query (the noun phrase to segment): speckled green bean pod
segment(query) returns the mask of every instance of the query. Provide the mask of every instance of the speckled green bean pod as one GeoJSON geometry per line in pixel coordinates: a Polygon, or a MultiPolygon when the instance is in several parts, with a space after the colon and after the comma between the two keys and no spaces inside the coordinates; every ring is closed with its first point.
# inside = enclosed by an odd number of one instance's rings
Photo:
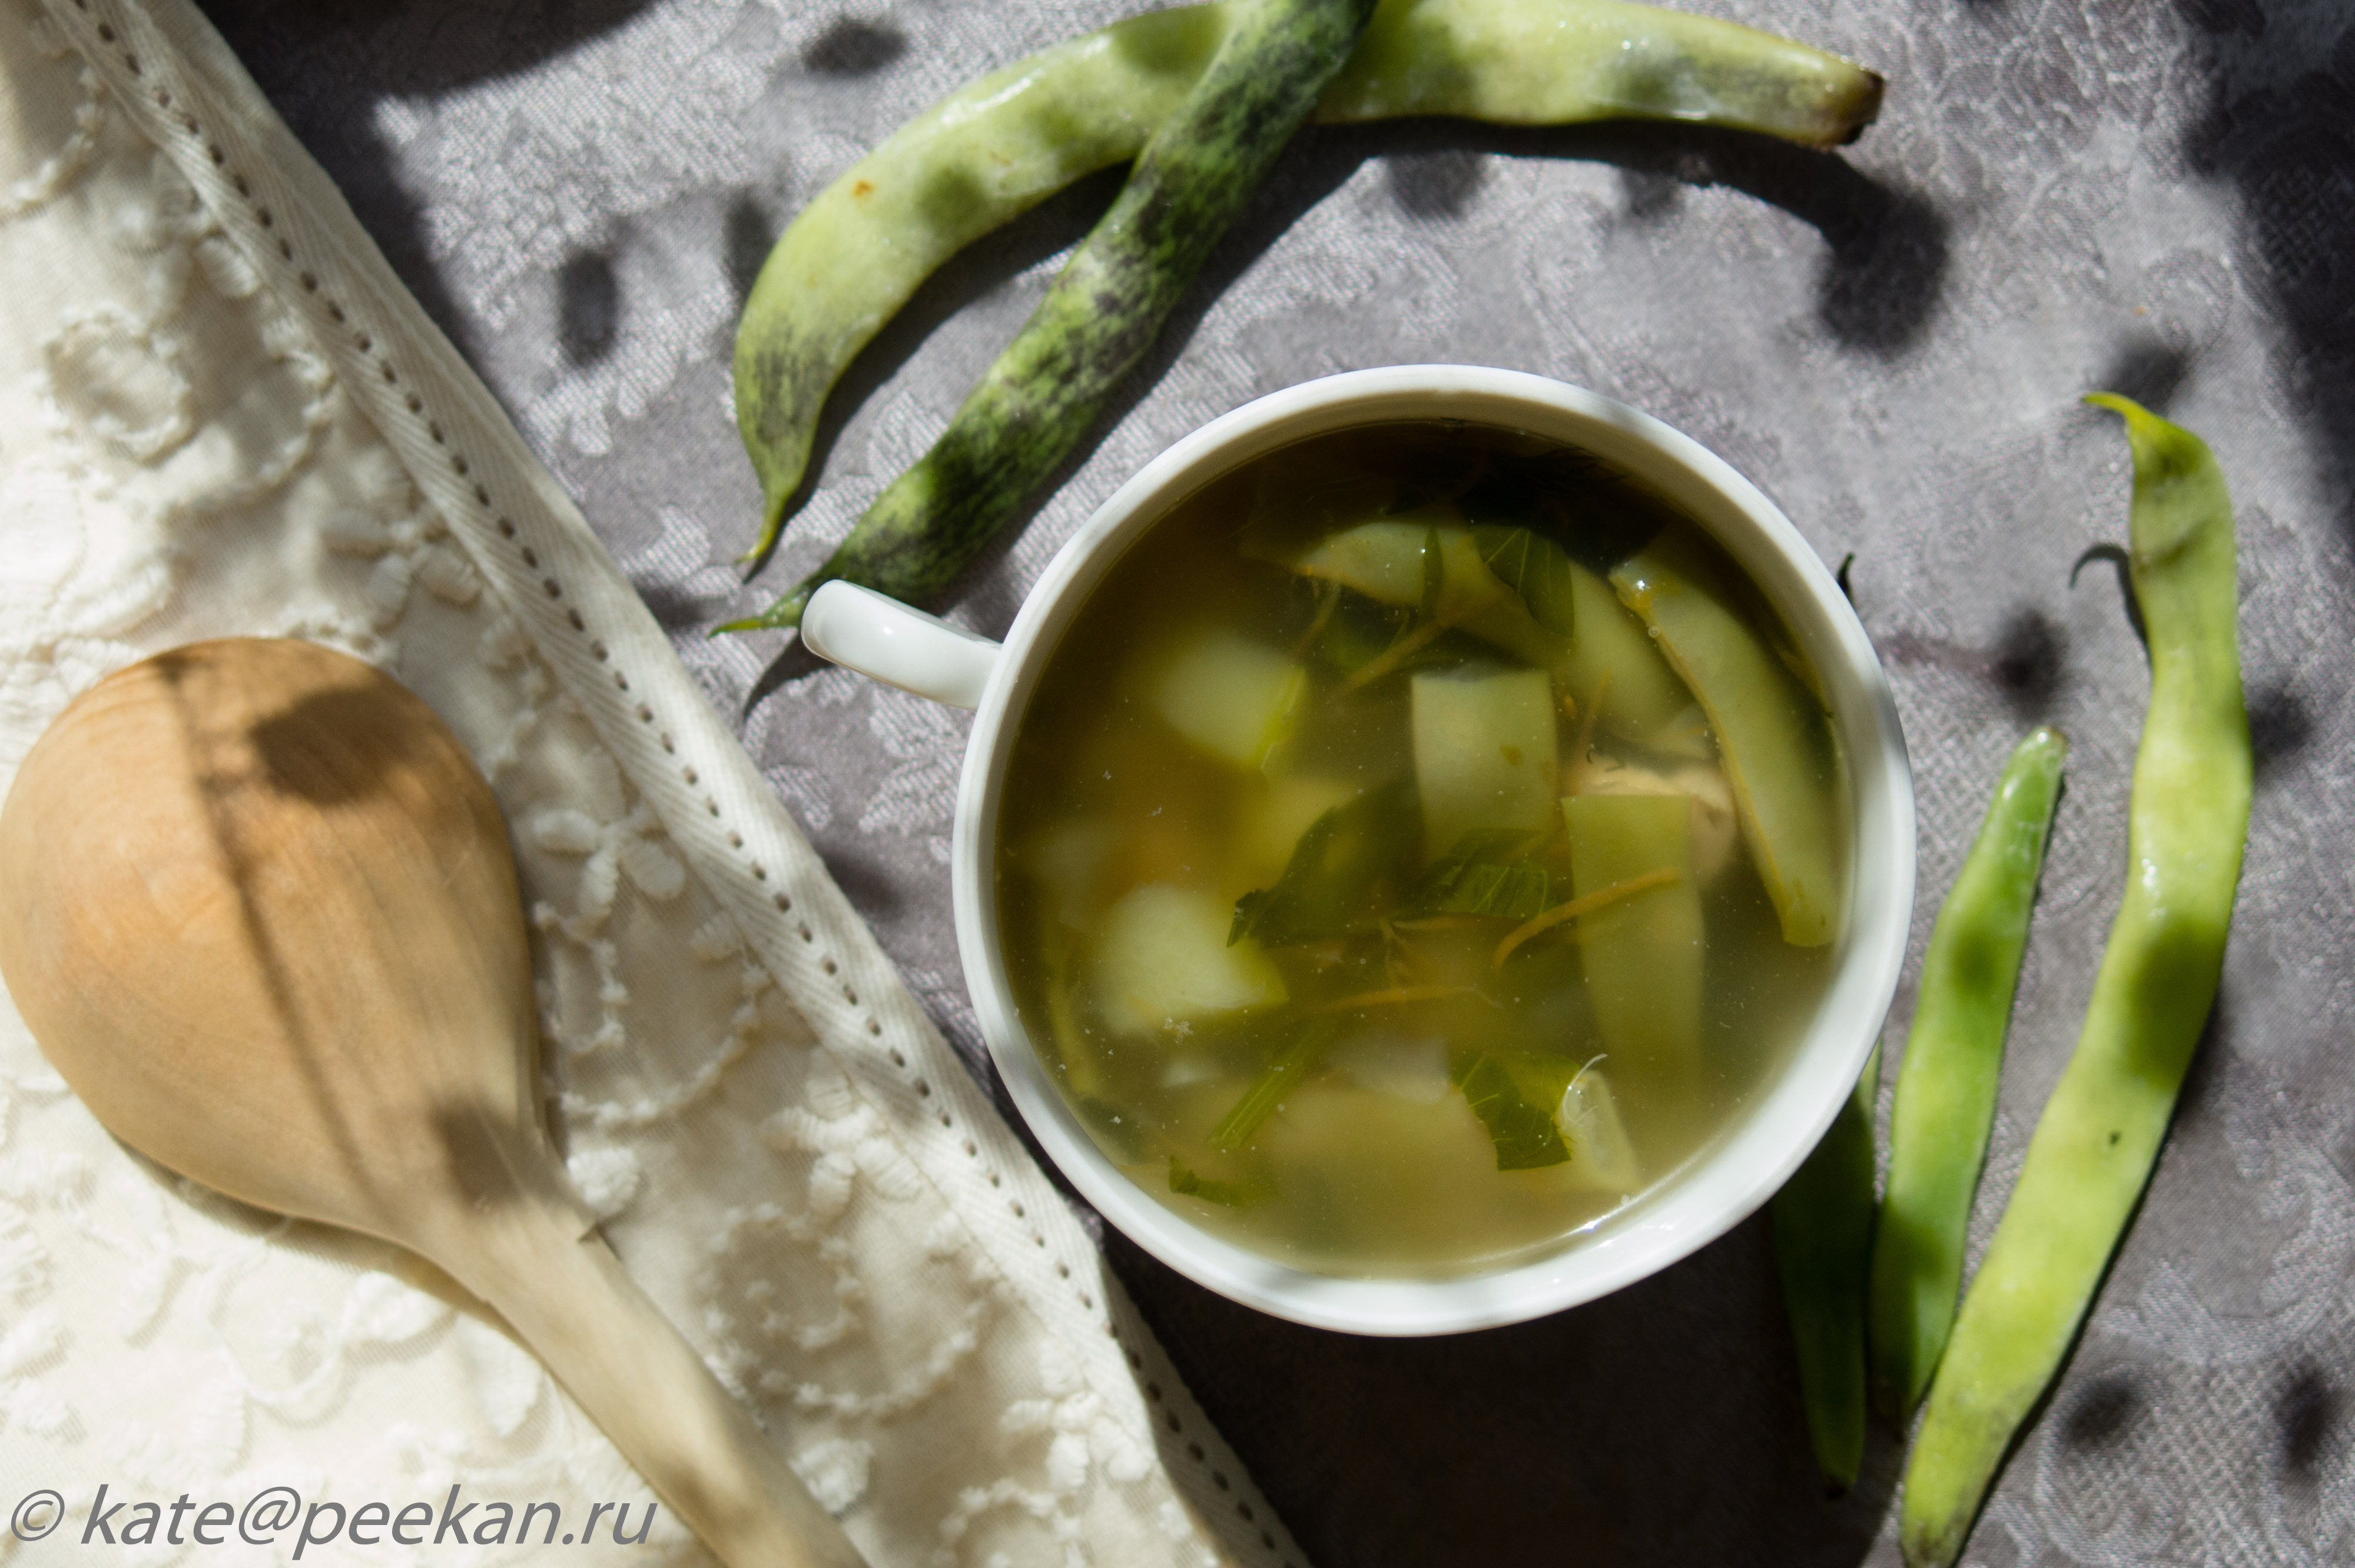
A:
{"type": "Polygon", "coordinates": [[[1971,1283],[1934,1381],[1905,1478],[1899,1538],[1909,1568],[1945,1568],[1955,1562],[2018,1429],[2057,1374],[2149,1177],[2216,992],[2248,827],[2253,763],[2237,655],[2235,531],[2223,476],[2200,439],[2123,398],[2106,393],[2090,399],[2124,416],[2136,469],[2128,568],[2144,620],[2152,673],[2150,699],[2134,769],[2128,820],[2128,874],[2076,1050],[2046,1105],[1985,1260],[1971,1283]]]}
{"type": "Polygon", "coordinates": [[[1891,1417],[1912,1411],[1925,1390],[1952,1326],[1960,1287],[1970,1215],[1994,1118],[1999,1070],[2049,832],[2060,793],[2067,742],[2057,730],[2039,726],[2015,747],[1977,838],[1940,910],[1923,964],[1914,1014],[1897,1078],[1892,1115],[1890,1175],[1874,1241],[1869,1312],[1875,1404],[1891,1417]]]}
{"type": "MultiPolygon", "coordinates": [[[[734,354],[735,397],[741,432],[763,489],[763,529],[747,559],[766,554],[804,478],[824,399],[849,363],[933,271],[958,250],[1090,172],[1130,160],[1185,97],[1227,35],[1233,0],[1144,15],[1059,45],[975,80],[918,115],[819,193],[778,239],[748,299],[734,354]]],[[[1314,117],[1334,122],[1433,113],[1534,125],[1633,116],[1692,121],[1756,131],[1816,146],[1851,141],[1878,111],[1882,79],[1843,58],[1728,22],[1614,0],[1382,0],[1346,66],[1325,90],[1314,117]]]]}
{"type": "Polygon", "coordinates": [[[1170,311],[1348,55],[1374,0],[1231,0],[1228,27],[1208,66],[1145,145],[1123,190],[1053,282],[1036,312],[967,397],[935,445],[878,498],[823,567],[762,615],[719,630],[796,625],[808,595],[826,580],[843,577],[904,599],[922,599],[944,588],[1071,450],[1122,379],[1147,350],[1170,311]]]}

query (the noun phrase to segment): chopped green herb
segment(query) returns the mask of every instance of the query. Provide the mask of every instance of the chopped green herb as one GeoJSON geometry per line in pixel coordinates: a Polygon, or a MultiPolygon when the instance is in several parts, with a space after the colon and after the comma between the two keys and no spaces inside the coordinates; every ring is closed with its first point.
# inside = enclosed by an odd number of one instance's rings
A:
{"type": "Polygon", "coordinates": [[[1570,558],[1561,546],[1527,528],[1486,525],[1474,528],[1474,540],[1483,560],[1495,576],[1521,597],[1532,619],[1551,632],[1567,637],[1572,634],[1573,625],[1570,558]]]}
{"type": "Polygon", "coordinates": [[[1533,1169],[1566,1162],[1571,1154],[1548,1107],[1532,1104],[1502,1060],[1486,1053],[1458,1049],[1450,1054],[1450,1077],[1486,1128],[1496,1149],[1498,1171],[1533,1169]]]}
{"type": "Polygon", "coordinates": [[[1246,894],[1237,901],[1228,940],[1230,946],[1249,937],[1272,947],[1372,930],[1393,900],[1385,896],[1413,836],[1418,810],[1411,784],[1398,779],[1325,812],[1303,835],[1275,885],[1246,894]]]}
{"type": "Polygon", "coordinates": [[[1508,864],[1474,864],[1465,867],[1440,898],[1426,906],[1432,912],[1462,913],[1528,920],[1550,906],[1550,878],[1542,866],[1525,861],[1508,864]]]}
{"type": "Polygon", "coordinates": [[[1338,1030],[1338,1018],[1325,1015],[1307,1018],[1286,1038],[1229,1113],[1214,1127],[1206,1140],[1211,1149],[1228,1152],[1243,1146],[1315,1066],[1338,1030]]]}
{"type": "Polygon", "coordinates": [[[1528,920],[1551,905],[1551,880],[1543,866],[1529,853],[1539,835],[1513,830],[1485,830],[1464,833],[1446,855],[1431,866],[1418,884],[1411,899],[1411,907],[1417,914],[1467,914],[1528,920]]]}
{"type": "Polygon", "coordinates": [[[1263,1181],[1231,1181],[1202,1177],[1179,1161],[1173,1154],[1169,1161],[1169,1187],[1172,1192],[1231,1208],[1248,1208],[1265,1202],[1274,1195],[1273,1184],[1263,1181]]]}

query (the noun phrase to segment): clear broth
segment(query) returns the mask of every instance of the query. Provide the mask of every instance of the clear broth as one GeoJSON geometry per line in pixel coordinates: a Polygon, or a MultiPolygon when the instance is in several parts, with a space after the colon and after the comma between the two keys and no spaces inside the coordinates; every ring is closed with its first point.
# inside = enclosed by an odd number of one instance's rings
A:
{"type": "Polygon", "coordinates": [[[1516,431],[1430,422],[1362,428],[1297,443],[1221,477],[1173,508],[1112,567],[1063,634],[1018,725],[1001,816],[997,885],[1008,969],[1026,1029],[1063,1096],[1103,1151],[1157,1202],[1239,1244],[1300,1268],[1348,1277],[1448,1277],[1540,1254],[1649,1192],[1722,1134],[1793,1049],[1829,984],[1832,943],[1795,944],[1763,877],[1753,818],[1733,802],[1719,733],[1702,712],[1652,633],[1621,588],[1593,596],[1634,550],[1666,551],[1778,662],[1804,717],[1801,756],[1845,885],[1847,820],[1836,744],[1791,637],[1713,540],[1647,491],[1588,455],[1516,431]],[[1649,874],[1636,841],[1610,836],[1625,821],[1669,844],[1649,874]],[[1587,795],[1642,796],[1653,804],[1558,805],[1587,795]],[[1587,972],[1608,954],[1636,956],[1614,979],[1587,972]],[[1616,651],[1617,690],[1595,673],[1604,642],[1616,651]],[[1558,912],[1599,891],[1592,914],[1558,912]]]}

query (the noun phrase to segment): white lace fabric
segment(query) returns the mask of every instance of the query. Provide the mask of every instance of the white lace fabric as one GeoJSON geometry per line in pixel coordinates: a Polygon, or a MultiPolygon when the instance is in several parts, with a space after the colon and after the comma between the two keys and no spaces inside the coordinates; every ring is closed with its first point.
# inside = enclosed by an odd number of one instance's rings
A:
{"type": "MultiPolygon", "coordinates": [[[[0,788],[63,705],[110,671],[173,644],[228,634],[308,637],[371,660],[421,693],[464,739],[506,808],[528,905],[550,1109],[574,1179],[625,1263],[877,1564],[1306,1565],[1173,1373],[1080,1226],[941,1039],[574,507],[413,301],[190,4],[0,0],[0,788]]],[[[44,1544],[0,1531],[0,1561],[40,1562],[80,1532],[93,1496],[232,1504],[280,1485],[313,1502],[471,1502],[647,1503],[645,1486],[503,1328],[434,1270],[393,1247],[242,1208],[117,1146],[50,1070],[11,1006],[0,1028],[0,1509],[43,1487],[63,1496],[68,1524],[44,1544]]],[[[304,1563],[537,1561],[533,1545],[399,1545],[308,1547],[304,1563]]],[[[702,1561],[701,1548],[665,1512],[644,1545],[578,1547],[578,1561],[702,1561]]],[[[140,1561],[208,1560],[194,1544],[154,1547],[140,1561]]],[[[239,1558],[292,1557],[293,1531],[239,1558]]]]}

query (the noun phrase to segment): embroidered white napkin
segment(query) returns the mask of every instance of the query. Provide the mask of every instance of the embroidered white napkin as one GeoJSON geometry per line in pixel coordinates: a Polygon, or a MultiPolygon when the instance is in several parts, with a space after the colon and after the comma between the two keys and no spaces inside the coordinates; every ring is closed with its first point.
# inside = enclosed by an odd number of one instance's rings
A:
{"type": "MultiPolygon", "coordinates": [[[[506,809],[531,911],[548,1091],[571,1171],[622,1256],[877,1564],[1305,1564],[1131,1311],[1087,1236],[951,1054],[582,521],[479,383],[399,286],[341,200],[186,0],[0,0],[0,787],[64,703],[109,671],[168,645],[225,633],[307,636],[377,662],[423,694],[464,738],[506,809]]],[[[390,1247],[248,1210],[182,1181],[116,1146],[65,1088],[10,1008],[0,1009],[0,1561],[53,1562],[89,1531],[165,1562],[234,1542],[237,1561],[520,1563],[592,1527],[578,1562],[700,1561],[700,1549],[665,1514],[638,1544],[651,1495],[531,1359],[445,1279],[390,1247]]]]}

